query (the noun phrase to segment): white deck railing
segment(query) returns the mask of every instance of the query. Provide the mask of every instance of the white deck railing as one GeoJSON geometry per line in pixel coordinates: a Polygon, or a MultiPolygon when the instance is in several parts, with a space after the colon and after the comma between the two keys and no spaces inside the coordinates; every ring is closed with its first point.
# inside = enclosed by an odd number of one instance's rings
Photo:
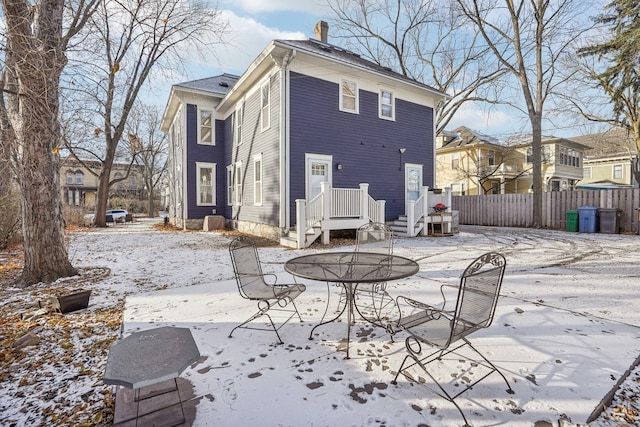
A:
{"type": "Polygon", "coordinates": [[[328,183],[322,182],[320,193],[308,202],[303,199],[296,200],[296,236],[298,248],[305,247],[307,231],[319,225],[323,235],[323,242],[328,242],[329,230],[356,228],[367,222],[385,222],[385,200],[377,201],[370,197],[368,191],[368,184],[362,182],[358,189],[338,188],[331,188],[328,183]],[[298,225],[305,224],[304,228],[298,225]]]}

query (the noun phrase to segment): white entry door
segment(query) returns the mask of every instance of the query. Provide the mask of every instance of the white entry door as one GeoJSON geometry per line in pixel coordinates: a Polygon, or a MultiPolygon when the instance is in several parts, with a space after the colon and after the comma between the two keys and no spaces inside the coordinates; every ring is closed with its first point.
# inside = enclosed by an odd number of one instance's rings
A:
{"type": "Polygon", "coordinates": [[[420,197],[422,189],[422,175],[423,169],[422,165],[415,164],[411,164],[407,163],[405,166],[405,213],[407,213],[408,202],[417,200],[420,197]]]}
{"type": "Polygon", "coordinates": [[[321,189],[321,183],[324,182],[332,183],[332,156],[315,154],[306,154],[306,170],[305,174],[306,188],[306,200],[310,200],[319,194],[321,189]]]}

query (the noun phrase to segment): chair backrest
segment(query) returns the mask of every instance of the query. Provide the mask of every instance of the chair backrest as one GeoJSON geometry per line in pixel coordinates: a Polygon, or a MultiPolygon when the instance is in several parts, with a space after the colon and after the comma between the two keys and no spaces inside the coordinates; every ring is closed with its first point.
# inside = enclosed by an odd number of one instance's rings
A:
{"type": "Polygon", "coordinates": [[[231,258],[235,276],[239,291],[242,297],[251,299],[268,286],[264,280],[261,266],[255,242],[251,239],[245,236],[240,236],[232,241],[229,246],[229,250],[231,258]]]}
{"type": "Polygon", "coordinates": [[[357,236],[356,248],[356,252],[369,252],[389,254],[393,254],[393,234],[391,229],[384,224],[375,222],[371,222],[363,225],[357,229],[356,238],[357,236]]]}
{"type": "Polygon", "coordinates": [[[475,259],[465,270],[461,277],[460,285],[450,340],[451,343],[479,329],[488,327],[492,323],[502,282],[506,265],[506,261],[503,255],[493,252],[489,252],[475,259]]]}

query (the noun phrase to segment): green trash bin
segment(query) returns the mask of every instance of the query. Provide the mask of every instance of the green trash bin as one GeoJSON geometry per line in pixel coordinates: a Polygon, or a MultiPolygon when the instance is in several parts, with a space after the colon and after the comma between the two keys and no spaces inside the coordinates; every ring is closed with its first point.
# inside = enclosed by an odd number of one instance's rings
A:
{"type": "Polygon", "coordinates": [[[578,227],[579,221],[578,222],[579,215],[577,210],[567,210],[566,213],[566,231],[576,232],[578,231],[578,227]]]}

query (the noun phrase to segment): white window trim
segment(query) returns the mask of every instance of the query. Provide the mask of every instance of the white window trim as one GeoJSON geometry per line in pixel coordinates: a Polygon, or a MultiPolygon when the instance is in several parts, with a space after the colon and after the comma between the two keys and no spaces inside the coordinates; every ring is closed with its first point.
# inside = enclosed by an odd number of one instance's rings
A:
{"type": "Polygon", "coordinates": [[[227,183],[226,181],[227,189],[227,203],[228,207],[233,205],[234,197],[234,176],[233,172],[234,170],[234,166],[229,164],[226,168],[227,175],[227,183]]]}
{"type": "Polygon", "coordinates": [[[339,107],[340,111],[346,112],[354,114],[359,114],[359,91],[358,82],[354,79],[344,78],[340,80],[339,89],[339,107]],[[349,109],[344,107],[343,102],[344,94],[343,90],[343,86],[344,82],[352,82],[355,86],[355,109],[349,109]]]}
{"type": "Polygon", "coordinates": [[[253,188],[254,192],[254,206],[262,206],[263,202],[263,171],[262,154],[258,155],[254,156],[253,162],[254,166],[254,184],[253,188]],[[259,171],[260,171],[259,176],[256,172],[256,164],[258,163],[260,164],[259,171]],[[256,196],[259,194],[261,198],[258,200],[256,196]]]}
{"type": "Polygon", "coordinates": [[[197,197],[196,204],[198,206],[216,206],[216,163],[200,162],[196,162],[196,193],[197,197]],[[211,185],[212,189],[212,203],[205,203],[201,202],[200,198],[201,190],[201,169],[206,168],[211,169],[212,177],[211,185]]]}
{"type": "Polygon", "coordinates": [[[624,179],[624,168],[623,164],[613,164],[612,167],[612,179],[616,180],[620,180],[624,179]],[[616,167],[618,167],[620,172],[620,177],[616,177],[616,167]]]}
{"type": "Polygon", "coordinates": [[[234,165],[234,205],[238,206],[242,206],[242,187],[243,183],[242,176],[242,162],[236,162],[234,165]]]}
{"type": "Polygon", "coordinates": [[[239,104],[236,108],[234,113],[233,136],[233,140],[235,145],[242,145],[242,133],[244,112],[242,104],[239,104]]]}
{"type": "Polygon", "coordinates": [[[379,104],[378,108],[379,118],[385,120],[395,121],[395,110],[396,112],[395,103],[395,97],[394,92],[388,89],[381,88],[379,92],[379,104]],[[388,105],[383,103],[383,92],[388,92],[391,96],[391,105],[390,103],[391,111],[391,116],[386,116],[382,114],[382,109],[383,105],[388,105]]]}
{"type": "Polygon", "coordinates": [[[197,110],[197,143],[201,145],[216,146],[215,139],[215,126],[214,113],[213,109],[199,108],[197,110]],[[210,112],[211,116],[211,142],[202,142],[202,122],[201,120],[202,116],[202,112],[210,112]]]}
{"type": "Polygon", "coordinates": [[[592,167],[590,166],[587,166],[583,167],[583,178],[587,178],[588,179],[592,178],[592,167]]]}
{"type": "Polygon", "coordinates": [[[260,124],[261,132],[265,131],[270,129],[271,121],[271,95],[270,80],[260,86],[260,124]],[[265,114],[265,108],[262,103],[263,101],[263,92],[266,86],[269,95],[268,102],[266,107],[267,113],[265,114]],[[265,123],[265,115],[267,120],[266,126],[265,123]]]}

